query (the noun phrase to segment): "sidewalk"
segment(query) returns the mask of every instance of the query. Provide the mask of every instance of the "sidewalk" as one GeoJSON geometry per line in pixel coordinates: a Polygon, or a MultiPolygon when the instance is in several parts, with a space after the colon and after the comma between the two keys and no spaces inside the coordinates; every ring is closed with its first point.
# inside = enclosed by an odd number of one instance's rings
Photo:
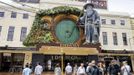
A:
{"type": "MultiPolygon", "coordinates": [[[[17,73],[5,72],[0,72],[0,75],[22,75],[22,73],[17,73]]],[[[54,73],[52,72],[47,72],[46,74],[44,71],[42,75],[54,75],[54,73]]],[[[34,75],[33,73],[32,75],[34,75]]]]}
{"type": "MultiPolygon", "coordinates": [[[[23,75],[20,73],[16,73],[4,72],[0,72],[0,75],[23,75]]],[[[54,73],[52,72],[47,72],[45,73],[44,71],[42,75],[54,75],[54,73]]],[[[34,75],[33,73],[32,75],[34,75]]],[[[134,75],[133,73],[132,75],[134,75]]]]}

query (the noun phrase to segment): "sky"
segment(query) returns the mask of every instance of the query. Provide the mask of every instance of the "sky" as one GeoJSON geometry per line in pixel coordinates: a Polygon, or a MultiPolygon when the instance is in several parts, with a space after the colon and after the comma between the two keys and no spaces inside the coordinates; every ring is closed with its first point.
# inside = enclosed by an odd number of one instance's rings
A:
{"type": "MultiPolygon", "coordinates": [[[[125,12],[129,13],[133,18],[134,16],[134,0],[108,0],[108,9],[109,11],[120,12],[125,12]]],[[[1,1],[8,3],[11,3],[11,0],[0,0],[1,1]]]]}
{"type": "Polygon", "coordinates": [[[126,13],[132,14],[130,15],[134,17],[134,0],[108,0],[108,10],[111,11],[124,12],[128,12],[126,13]]]}

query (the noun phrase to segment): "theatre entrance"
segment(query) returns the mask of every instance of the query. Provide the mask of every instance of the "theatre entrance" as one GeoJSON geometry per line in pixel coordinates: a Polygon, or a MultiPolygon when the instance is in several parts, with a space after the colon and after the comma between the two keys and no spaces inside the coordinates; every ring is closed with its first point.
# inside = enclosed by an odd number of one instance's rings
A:
{"type": "MultiPolygon", "coordinates": [[[[45,71],[53,71],[56,64],[59,63],[61,66],[61,55],[51,55],[37,54],[33,54],[32,59],[32,64],[35,68],[37,62],[40,62],[43,67],[45,71]]],[[[70,63],[72,67],[73,66],[75,65],[73,64],[77,64],[79,66],[80,63],[88,64],[86,63],[89,62],[92,60],[96,60],[97,61],[98,60],[98,56],[96,55],[67,55],[63,54],[64,60],[64,65],[63,63],[64,67],[65,67],[67,63],[70,63]]]]}

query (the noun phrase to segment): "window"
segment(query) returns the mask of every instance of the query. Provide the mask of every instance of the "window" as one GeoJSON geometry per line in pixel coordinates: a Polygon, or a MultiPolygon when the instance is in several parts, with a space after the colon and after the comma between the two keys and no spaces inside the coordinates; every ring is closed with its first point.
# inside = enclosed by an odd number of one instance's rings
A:
{"type": "Polygon", "coordinates": [[[106,19],[101,19],[101,22],[102,24],[106,24],[106,19]]]}
{"type": "Polygon", "coordinates": [[[4,12],[0,12],[0,17],[4,17],[4,12]]]}
{"type": "Polygon", "coordinates": [[[23,19],[28,19],[29,15],[26,13],[23,14],[23,19]]]}
{"type": "Polygon", "coordinates": [[[2,26],[0,26],[0,35],[1,37],[2,26]]]}
{"type": "Polygon", "coordinates": [[[16,28],[13,26],[9,26],[8,33],[7,41],[13,41],[14,29],[16,28]]]}
{"type": "Polygon", "coordinates": [[[122,33],[123,45],[128,45],[127,41],[127,37],[126,33],[122,33]]]}
{"type": "Polygon", "coordinates": [[[115,20],[111,20],[111,24],[113,25],[117,24],[115,22],[115,20]]]}
{"type": "Polygon", "coordinates": [[[12,12],[11,14],[11,18],[16,18],[17,14],[17,12],[12,12]]]}
{"type": "Polygon", "coordinates": [[[26,39],[27,28],[26,27],[22,27],[21,29],[20,40],[20,41],[24,41],[25,37],[26,39]]]}
{"type": "Polygon", "coordinates": [[[107,45],[108,43],[107,36],[107,32],[102,32],[103,41],[103,45],[107,45]]]}
{"type": "Polygon", "coordinates": [[[125,25],[125,20],[120,20],[120,23],[121,25],[125,25]]]}
{"type": "Polygon", "coordinates": [[[116,32],[113,32],[113,43],[114,45],[118,45],[117,34],[116,32]]]}

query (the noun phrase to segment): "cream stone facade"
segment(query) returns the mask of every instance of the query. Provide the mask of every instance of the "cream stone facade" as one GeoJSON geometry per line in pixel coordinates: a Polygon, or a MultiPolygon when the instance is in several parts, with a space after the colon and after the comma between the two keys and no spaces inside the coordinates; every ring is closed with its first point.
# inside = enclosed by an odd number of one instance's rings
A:
{"type": "MultiPolygon", "coordinates": [[[[96,9],[100,15],[101,17],[101,19],[106,19],[106,24],[101,24],[100,40],[102,49],[107,50],[134,50],[134,44],[132,44],[131,38],[133,37],[132,32],[130,20],[130,15],[128,13],[114,12],[109,11],[105,9],[96,9]],[[107,33],[107,45],[103,45],[103,40],[102,33],[105,32],[107,33]],[[113,43],[113,37],[112,33],[115,32],[117,35],[117,43],[119,44],[115,45],[113,43]],[[127,45],[123,45],[123,42],[122,33],[126,33],[127,43],[127,45]],[[115,25],[113,25],[111,24],[111,20],[115,20],[115,25]],[[121,25],[120,23],[122,19],[125,23],[125,25],[121,25]]],[[[0,26],[2,26],[2,29],[0,33],[1,33],[0,38],[0,46],[4,46],[8,45],[10,47],[24,47],[21,41],[20,40],[21,27],[27,27],[27,33],[25,34],[28,34],[30,30],[34,19],[35,13],[29,12],[27,12],[23,10],[19,10],[8,6],[2,5],[2,7],[4,7],[6,9],[17,12],[17,17],[15,18],[11,18],[11,12],[10,12],[6,10],[0,9],[0,12],[5,12],[4,15],[4,17],[0,17],[0,26]],[[8,30],[9,26],[13,26],[15,27],[14,32],[13,41],[7,41],[8,30]],[[28,13],[30,15],[28,19],[22,19],[23,13],[28,13]],[[19,14],[20,13],[22,14],[19,14]]],[[[16,3],[16,7],[17,6],[20,8],[33,11],[34,12],[35,12],[42,9],[47,9],[52,8],[58,6],[64,6],[62,5],[71,6],[77,7],[81,9],[85,3],[83,2],[74,1],[66,0],[40,0],[40,2],[36,4],[29,3],[25,3],[24,6],[19,6],[23,3],[16,3]],[[34,8],[27,7],[26,5],[33,7],[34,8]],[[36,8],[38,9],[35,9],[36,8]]]]}

